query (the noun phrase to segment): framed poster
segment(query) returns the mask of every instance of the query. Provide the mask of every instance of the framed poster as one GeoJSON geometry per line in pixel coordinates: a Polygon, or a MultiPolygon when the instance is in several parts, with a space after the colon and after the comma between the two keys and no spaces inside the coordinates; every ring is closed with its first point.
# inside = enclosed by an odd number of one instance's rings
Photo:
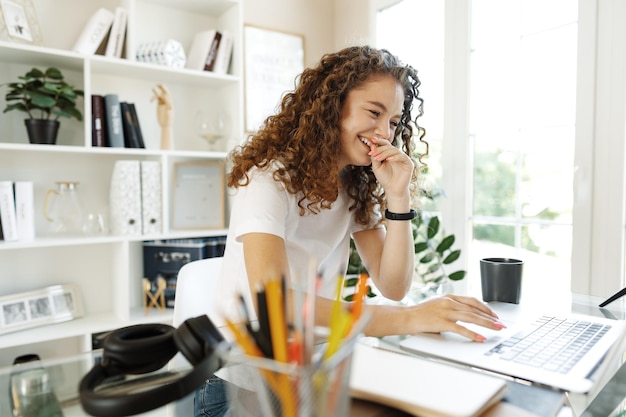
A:
{"type": "Polygon", "coordinates": [[[32,0],[0,0],[0,40],[38,45],[42,45],[43,41],[35,9],[32,0]]]}
{"type": "Polygon", "coordinates": [[[244,25],[244,44],[245,48],[244,65],[245,107],[245,128],[247,132],[253,132],[259,129],[267,117],[276,112],[284,93],[294,89],[296,78],[304,69],[304,37],[300,35],[266,29],[248,25],[244,25]]]}
{"type": "Polygon", "coordinates": [[[173,205],[173,229],[208,229],[223,228],[225,223],[224,216],[224,194],[225,190],[224,163],[220,162],[180,162],[175,164],[173,191],[174,198],[173,205]]]}
{"type": "Polygon", "coordinates": [[[0,334],[48,324],[66,321],[83,316],[83,307],[78,287],[70,284],[52,286],[39,290],[9,295],[0,297],[0,334]]]}

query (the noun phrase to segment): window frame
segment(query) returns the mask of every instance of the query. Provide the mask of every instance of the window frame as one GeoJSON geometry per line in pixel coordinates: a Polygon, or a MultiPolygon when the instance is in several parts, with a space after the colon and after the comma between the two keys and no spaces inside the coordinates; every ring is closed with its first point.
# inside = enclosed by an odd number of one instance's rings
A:
{"type": "MultiPolygon", "coordinates": [[[[605,298],[624,286],[626,216],[626,3],[620,0],[579,0],[575,158],[572,244],[571,291],[605,298]]],[[[441,216],[446,219],[446,229],[457,236],[457,241],[466,248],[471,244],[472,178],[471,143],[469,139],[469,94],[471,2],[463,0],[445,0],[444,103],[444,125],[441,161],[443,174],[441,184],[448,197],[441,202],[441,216]]],[[[397,0],[370,0],[370,26],[375,34],[377,11],[399,2],[397,0]]],[[[466,251],[462,251],[461,263],[468,269],[466,251]]],[[[468,284],[463,280],[459,289],[466,289],[468,284]]]]}

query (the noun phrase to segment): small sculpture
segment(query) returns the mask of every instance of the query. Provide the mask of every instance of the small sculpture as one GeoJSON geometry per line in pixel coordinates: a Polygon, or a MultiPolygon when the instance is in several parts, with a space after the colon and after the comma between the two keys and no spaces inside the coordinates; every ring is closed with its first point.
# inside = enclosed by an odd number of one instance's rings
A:
{"type": "Polygon", "coordinates": [[[144,312],[146,316],[151,308],[156,308],[161,311],[165,311],[165,300],[164,291],[166,287],[166,282],[163,277],[159,276],[157,279],[157,290],[153,295],[152,290],[152,285],[149,279],[145,278],[142,279],[143,284],[144,302],[144,312]]]}
{"type": "Polygon", "coordinates": [[[154,95],[151,100],[152,101],[157,100],[157,116],[159,124],[162,128],[161,141],[161,149],[167,150],[172,148],[172,128],[174,116],[173,104],[172,103],[171,96],[168,90],[164,85],[159,83],[156,87],[152,89],[154,95]]]}

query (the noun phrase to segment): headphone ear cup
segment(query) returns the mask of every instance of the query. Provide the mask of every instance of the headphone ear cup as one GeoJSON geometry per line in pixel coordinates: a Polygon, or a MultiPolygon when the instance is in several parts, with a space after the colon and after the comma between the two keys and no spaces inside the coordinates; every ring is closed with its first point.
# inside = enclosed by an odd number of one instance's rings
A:
{"type": "Polygon", "coordinates": [[[182,323],[175,332],[173,338],[177,347],[189,362],[195,366],[208,356],[212,354],[219,343],[225,340],[223,336],[206,315],[189,319],[182,323]]]}
{"type": "Polygon", "coordinates": [[[127,373],[132,374],[141,374],[155,371],[163,367],[178,351],[173,339],[174,327],[164,324],[140,324],[115,330],[105,337],[103,351],[103,365],[107,370],[109,376],[127,373]]]}

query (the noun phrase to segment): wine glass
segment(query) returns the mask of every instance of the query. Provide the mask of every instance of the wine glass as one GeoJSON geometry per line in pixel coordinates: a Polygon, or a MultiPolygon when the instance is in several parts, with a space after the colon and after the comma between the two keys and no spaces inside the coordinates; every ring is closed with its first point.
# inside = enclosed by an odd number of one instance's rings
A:
{"type": "Polygon", "coordinates": [[[210,150],[218,150],[218,143],[225,138],[228,130],[228,120],[226,114],[220,110],[209,112],[202,110],[198,110],[194,117],[194,126],[196,134],[206,141],[209,145],[210,150]]]}

